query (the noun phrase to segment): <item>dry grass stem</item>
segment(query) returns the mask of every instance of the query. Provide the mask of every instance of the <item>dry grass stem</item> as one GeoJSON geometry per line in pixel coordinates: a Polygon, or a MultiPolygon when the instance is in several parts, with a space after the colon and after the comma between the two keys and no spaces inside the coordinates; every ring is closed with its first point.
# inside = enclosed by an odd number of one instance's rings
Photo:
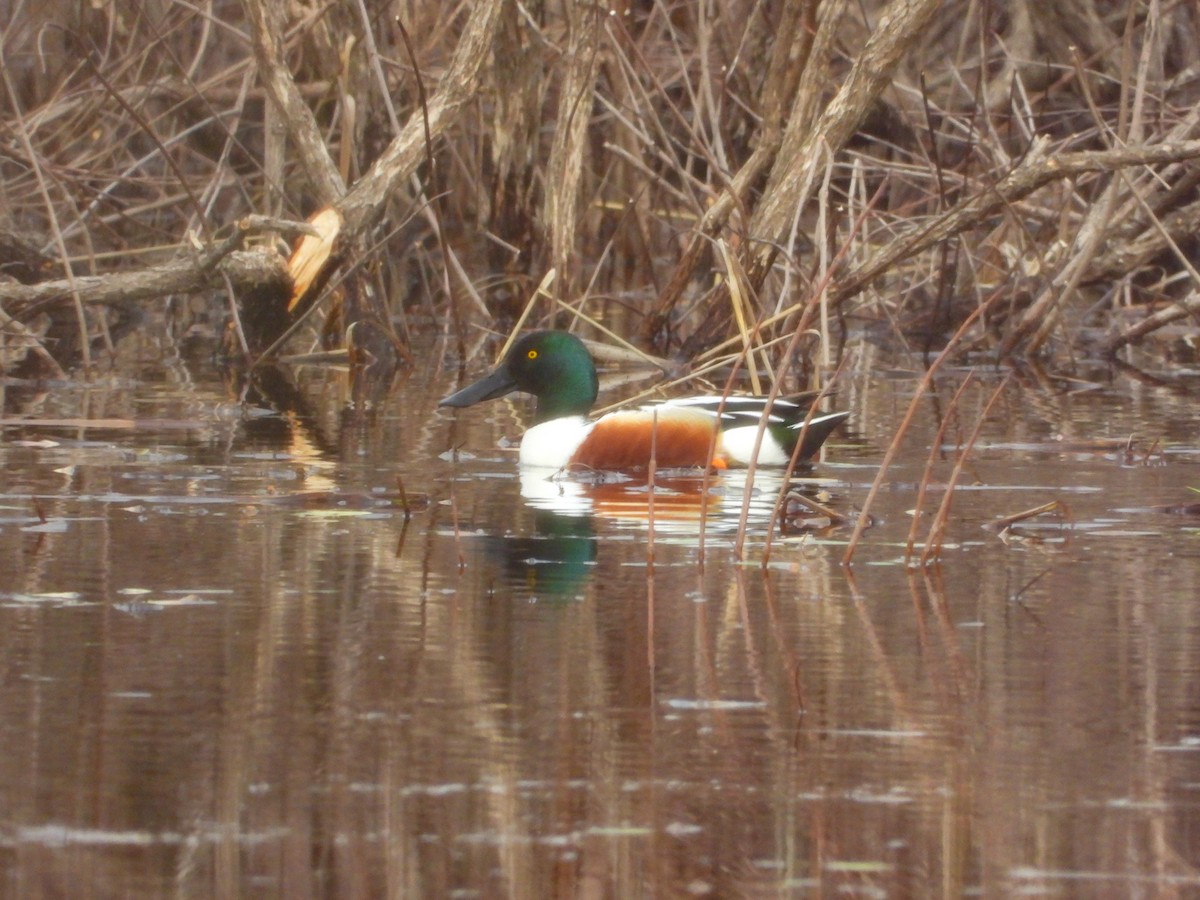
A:
{"type": "Polygon", "coordinates": [[[922,567],[929,564],[930,560],[940,557],[944,541],[944,537],[954,493],[969,455],[993,406],[1003,393],[1010,379],[1006,377],[993,392],[985,405],[965,446],[960,450],[946,487],[941,503],[933,519],[921,558],[922,567]]]}
{"type": "Polygon", "coordinates": [[[980,305],[960,327],[945,349],[929,366],[915,390],[907,410],[895,432],[881,463],[867,496],[860,509],[860,513],[842,560],[843,567],[850,565],[859,541],[870,520],[870,508],[884,481],[888,470],[898,451],[903,438],[915,417],[917,407],[928,391],[936,373],[943,363],[950,358],[953,349],[967,332],[977,318],[983,314],[988,306],[980,305]]]}
{"type": "Polygon", "coordinates": [[[906,543],[905,558],[906,565],[910,565],[921,518],[924,514],[924,506],[936,460],[942,457],[945,440],[945,434],[950,424],[957,417],[961,398],[968,386],[973,380],[973,373],[969,373],[959,385],[942,417],[938,430],[930,447],[922,477],[918,485],[917,494],[912,512],[912,521],[906,543]]]}
{"type": "MultiPolygon", "coordinates": [[[[254,0],[221,0],[209,10],[167,2],[159,19],[107,4],[63,12],[57,32],[41,31],[41,14],[22,4],[2,37],[6,79],[0,114],[17,143],[1,164],[6,202],[0,215],[0,268],[28,273],[0,286],[0,306],[24,325],[44,303],[59,304],[74,317],[80,360],[108,339],[108,318],[94,307],[210,292],[225,279],[199,277],[147,249],[186,246],[188,231],[211,232],[254,214],[297,220],[331,206],[346,222],[325,266],[356,272],[343,316],[404,321],[408,307],[426,307],[441,321],[513,319],[540,272],[558,271],[561,301],[621,337],[636,333],[660,356],[709,361],[755,336],[747,368],[751,389],[765,395],[781,361],[765,349],[792,332],[815,296],[823,367],[834,365],[843,317],[885,323],[902,341],[913,328],[952,333],[986,294],[1008,292],[1008,306],[973,343],[1001,357],[1088,351],[1076,328],[1096,316],[1098,288],[1120,281],[1126,305],[1151,307],[1136,322],[1118,321],[1105,348],[1112,354],[1193,312],[1185,239],[1200,228],[1200,98],[1190,77],[1200,57],[1169,37],[1193,27],[1189,6],[1156,4],[1107,16],[1088,3],[1047,9],[1019,0],[1007,18],[992,21],[986,5],[928,0],[758,4],[749,16],[723,0],[682,17],[637,9],[612,17],[598,7],[527,7],[502,1],[405,7],[403,21],[377,0],[340,0],[317,11],[254,0]],[[50,269],[26,270],[4,250],[10,231],[54,250],[50,269]],[[408,206],[421,214],[399,227],[374,230],[408,206]],[[360,265],[368,254],[384,261],[377,285],[360,265]],[[115,278],[132,276],[141,259],[145,268],[132,294],[115,278]],[[117,35],[98,52],[88,34],[117,35]]],[[[271,268],[262,264],[226,273],[240,304],[271,268]]],[[[536,323],[554,325],[557,302],[536,323]]]]}

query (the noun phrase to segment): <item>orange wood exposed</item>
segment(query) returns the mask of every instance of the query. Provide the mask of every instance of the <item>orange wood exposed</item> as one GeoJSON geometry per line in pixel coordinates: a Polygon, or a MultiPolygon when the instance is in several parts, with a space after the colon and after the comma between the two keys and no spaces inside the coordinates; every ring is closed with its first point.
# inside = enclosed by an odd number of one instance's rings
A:
{"type": "Polygon", "coordinates": [[[297,243],[288,264],[289,273],[293,280],[293,294],[288,307],[289,313],[293,310],[316,279],[329,259],[335,241],[343,223],[341,214],[331,207],[326,207],[310,217],[309,222],[317,231],[318,235],[304,235],[297,243]]]}

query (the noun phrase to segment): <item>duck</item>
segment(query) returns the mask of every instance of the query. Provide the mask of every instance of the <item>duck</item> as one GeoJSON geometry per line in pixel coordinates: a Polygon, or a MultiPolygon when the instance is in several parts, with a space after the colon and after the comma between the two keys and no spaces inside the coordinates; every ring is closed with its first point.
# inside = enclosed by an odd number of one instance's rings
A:
{"type": "Polygon", "coordinates": [[[805,462],[816,454],[833,430],[850,416],[848,412],[814,413],[804,428],[813,394],[789,400],[735,395],[693,396],[668,399],[633,409],[610,412],[598,418],[588,418],[597,400],[599,384],[594,358],[577,336],[562,330],[542,330],[520,337],[491,373],[439,401],[441,408],[464,408],[516,392],[532,394],[537,400],[533,424],[522,436],[519,453],[520,466],[542,469],[624,471],[648,468],[653,453],[656,468],[724,468],[748,466],[754,459],[754,445],[763,414],[769,418],[756,459],[756,466],[787,466],[803,433],[798,459],[805,462]]]}

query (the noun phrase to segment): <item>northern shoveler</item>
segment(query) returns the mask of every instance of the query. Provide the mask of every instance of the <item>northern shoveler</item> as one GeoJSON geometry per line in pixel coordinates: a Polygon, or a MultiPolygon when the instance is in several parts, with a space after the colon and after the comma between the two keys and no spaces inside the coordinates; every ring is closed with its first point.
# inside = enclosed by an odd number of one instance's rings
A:
{"type": "MultiPolygon", "coordinates": [[[[564,331],[538,331],[518,339],[499,366],[487,376],[439,401],[439,406],[462,408],[522,390],[538,398],[534,424],[524,435],[520,447],[520,465],[559,469],[575,465],[600,470],[627,470],[647,467],[651,457],[652,435],[656,465],[665,468],[745,466],[750,462],[760,420],[767,406],[765,397],[727,396],[704,396],[673,399],[626,411],[615,411],[592,421],[587,418],[598,396],[598,380],[592,356],[580,339],[564,331]],[[713,431],[720,428],[714,447],[713,431]]],[[[787,466],[802,430],[809,406],[778,399],[770,406],[768,423],[756,463],[763,466],[787,466]]],[[[804,461],[815,454],[835,427],[849,417],[847,412],[816,414],[809,420],[799,458],[804,461]]]]}

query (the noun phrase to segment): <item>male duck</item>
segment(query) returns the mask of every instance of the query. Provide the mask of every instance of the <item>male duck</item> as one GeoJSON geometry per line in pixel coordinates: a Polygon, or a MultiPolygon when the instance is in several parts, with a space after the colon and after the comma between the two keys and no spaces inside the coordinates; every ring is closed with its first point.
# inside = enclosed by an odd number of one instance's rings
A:
{"type": "MultiPolygon", "coordinates": [[[[559,469],[574,465],[603,470],[623,470],[647,467],[651,457],[652,435],[656,465],[663,468],[744,465],[750,462],[761,416],[767,407],[765,398],[728,396],[718,420],[719,395],[673,399],[632,410],[612,412],[592,421],[587,418],[598,396],[598,380],[592,356],[579,338],[564,331],[539,331],[520,338],[494,372],[440,401],[439,406],[461,408],[521,390],[538,398],[534,424],[524,435],[520,447],[520,465],[559,469]],[[714,447],[713,430],[720,429],[714,447]]],[[[774,401],[756,463],[761,466],[786,466],[799,438],[809,407],[787,400],[774,401]]],[[[834,428],[849,417],[847,412],[816,414],[809,420],[799,458],[803,461],[816,453],[834,428]]]]}

